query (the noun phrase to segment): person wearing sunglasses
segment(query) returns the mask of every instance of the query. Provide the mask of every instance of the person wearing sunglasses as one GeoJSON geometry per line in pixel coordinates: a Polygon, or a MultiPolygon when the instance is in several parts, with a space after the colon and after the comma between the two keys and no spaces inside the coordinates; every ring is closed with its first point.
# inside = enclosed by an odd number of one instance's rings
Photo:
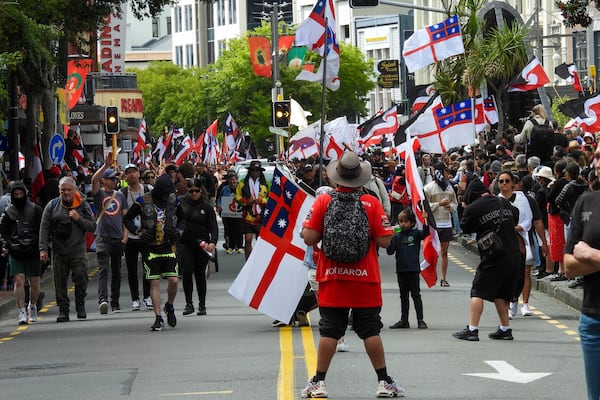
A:
{"type": "Polygon", "coordinates": [[[149,170],[145,170],[142,175],[142,179],[143,179],[145,184],[154,186],[153,185],[155,184],[156,176],[154,172],[155,171],[149,170]]]}
{"type": "Polygon", "coordinates": [[[121,279],[121,259],[128,236],[127,232],[123,227],[123,217],[128,208],[127,200],[124,194],[117,190],[118,179],[116,171],[110,168],[113,164],[113,154],[109,151],[103,166],[96,171],[92,178],[92,194],[94,201],[97,225],[96,230],[96,253],[99,265],[98,282],[98,301],[100,314],[108,314],[108,276],[109,266],[112,274],[111,283],[111,295],[110,300],[113,313],[121,311],[119,302],[121,279]]]}
{"type": "Polygon", "coordinates": [[[207,192],[198,178],[189,181],[187,193],[179,197],[179,201],[177,213],[178,221],[178,228],[182,233],[177,245],[176,251],[178,262],[181,268],[186,305],[183,312],[184,316],[194,314],[193,295],[194,277],[199,301],[197,315],[206,315],[206,294],[207,290],[206,277],[206,269],[211,256],[216,250],[215,246],[218,239],[218,228],[216,214],[213,207],[208,200],[207,192]]]}

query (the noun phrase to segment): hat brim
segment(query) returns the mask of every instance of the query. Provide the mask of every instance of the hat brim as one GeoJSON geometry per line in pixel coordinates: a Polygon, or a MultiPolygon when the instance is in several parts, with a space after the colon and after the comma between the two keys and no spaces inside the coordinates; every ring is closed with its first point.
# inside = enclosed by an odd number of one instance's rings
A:
{"type": "Polygon", "coordinates": [[[337,161],[330,162],[327,167],[327,176],[335,183],[341,186],[352,188],[356,188],[364,186],[370,179],[372,174],[371,166],[368,162],[360,161],[361,172],[356,178],[350,179],[344,178],[339,175],[336,170],[339,160],[335,160],[337,161]]]}
{"type": "Polygon", "coordinates": [[[554,176],[550,177],[543,174],[533,174],[533,177],[536,178],[543,178],[547,179],[554,182],[555,178],[554,176]]]}

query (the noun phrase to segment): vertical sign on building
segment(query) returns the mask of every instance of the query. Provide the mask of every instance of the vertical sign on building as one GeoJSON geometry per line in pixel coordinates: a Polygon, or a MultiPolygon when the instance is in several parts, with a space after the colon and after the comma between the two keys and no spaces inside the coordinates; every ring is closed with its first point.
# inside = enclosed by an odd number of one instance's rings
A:
{"type": "Polygon", "coordinates": [[[106,17],[104,21],[105,25],[100,30],[98,47],[99,49],[99,60],[101,73],[123,73],[125,68],[126,32],[126,15],[124,11],[122,14],[116,13],[112,13],[106,17]]]}

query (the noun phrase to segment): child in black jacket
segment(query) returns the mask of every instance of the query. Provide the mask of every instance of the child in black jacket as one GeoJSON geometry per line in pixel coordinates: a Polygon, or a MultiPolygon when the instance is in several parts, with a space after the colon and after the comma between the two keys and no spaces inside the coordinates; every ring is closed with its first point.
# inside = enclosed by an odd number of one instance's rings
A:
{"type": "Polygon", "coordinates": [[[423,306],[420,291],[420,263],[419,259],[422,240],[429,235],[429,228],[425,224],[422,230],[416,228],[416,218],[410,207],[401,211],[398,215],[398,223],[401,229],[392,239],[391,245],[386,250],[388,255],[393,255],[395,252],[397,279],[400,292],[401,306],[401,319],[389,327],[393,329],[410,328],[408,319],[409,311],[409,294],[412,297],[417,317],[418,325],[418,329],[426,329],[427,325],[423,319],[423,306]]]}

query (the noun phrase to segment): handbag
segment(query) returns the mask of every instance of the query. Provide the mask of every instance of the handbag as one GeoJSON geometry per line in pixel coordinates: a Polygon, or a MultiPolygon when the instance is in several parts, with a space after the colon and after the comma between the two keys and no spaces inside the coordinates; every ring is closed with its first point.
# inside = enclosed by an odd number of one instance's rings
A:
{"type": "Polygon", "coordinates": [[[504,251],[504,246],[501,238],[498,232],[499,232],[502,223],[503,217],[503,209],[502,202],[499,198],[500,208],[500,218],[496,222],[496,229],[487,233],[481,237],[477,241],[477,245],[481,256],[488,258],[496,257],[504,251]]]}

